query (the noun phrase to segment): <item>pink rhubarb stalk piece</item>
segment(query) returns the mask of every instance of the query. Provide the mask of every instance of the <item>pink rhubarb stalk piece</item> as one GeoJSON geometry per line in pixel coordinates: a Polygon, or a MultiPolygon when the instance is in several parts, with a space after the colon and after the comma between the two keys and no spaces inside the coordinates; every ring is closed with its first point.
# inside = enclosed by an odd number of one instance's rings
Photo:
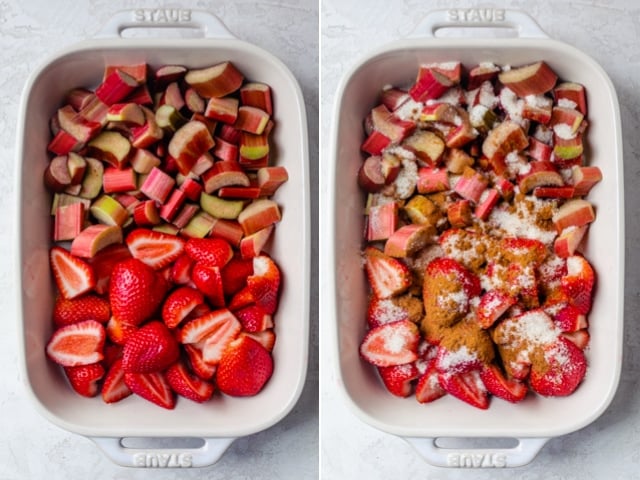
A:
{"type": "Polygon", "coordinates": [[[386,240],[394,233],[398,225],[398,204],[395,202],[391,202],[380,205],[370,206],[367,223],[366,234],[366,240],[371,241],[386,240]]]}
{"type": "Polygon", "coordinates": [[[173,219],[171,223],[180,229],[184,228],[195,215],[199,210],[199,206],[194,204],[189,203],[185,203],[175,217],[173,219]]]}
{"type": "Polygon", "coordinates": [[[58,206],[56,210],[54,222],[54,231],[53,240],[58,241],[73,240],[82,230],[86,216],[84,203],[80,202],[79,202],[68,205],[58,206]]]}
{"type": "Polygon", "coordinates": [[[240,90],[240,100],[243,105],[252,106],[260,109],[266,111],[269,115],[273,114],[272,96],[270,87],[266,84],[258,82],[250,82],[243,85],[240,90]]]}
{"type": "Polygon", "coordinates": [[[409,90],[409,94],[416,102],[424,102],[431,99],[437,99],[455,84],[445,75],[431,67],[422,65],[419,70],[415,84],[409,90]]]}
{"type": "Polygon", "coordinates": [[[482,220],[486,220],[489,216],[492,210],[500,199],[500,194],[497,189],[491,188],[484,191],[479,200],[474,213],[476,217],[482,220]]]}
{"type": "Polygon", "coordinates": [[[226,61],[207,68],[189,70],[184,77],[185,82],[193,88],[200,95],[205,98],[219,97],[223,97],[238,90],[242,85],[244,78],[241,72],[237,70],[231,62],[226,61]]]}
{"type": "Polygon", "coordinates": [[[468,199],[462,199],[450,204],[447,209],[447,217],[452,227],[457,228],[462,228],[471,224],[473,220],[472,218],[471,203],[468,199]]]}
{"type": "Polygon", "coordinates": [[[206,152],[214,146],[214,141],[206,125],[198,121],[190,121],[176,131],[169,142],[168,151],[171,156],[176,160],[180,173],[184,175],[188,174],[198,159],[206,152]]]}
{"type": "Polygon", "coordinates": [[[258,187],[260,188],[262,195],[270,196],[274,194],[279,187],[288,180],[288,174],[287,169],[283,166],[272,166],[258,169],[257,174],[258,187]]]}
{"type": "Polygon", "coordinates": [[[480,200],[482,194],[486,189],[488,185],[488,181],[481,173],[476,171],[469,167],[466,167],[464,171],[463,175],[459,178],[453,190],[460,195],[460,196],[477,204],[480,200]]]}
{"type": "Polygon", "coordinates": [[[186,177],[182,183],[179,188],[183,191],[188,199],[194,201],[198,201],[203,190],[202,185],[197,181],[191,178],[186,177]]]}
{"type": "Polygon", "coordinates": [[[446,168],[421,167],[418,171],[417,189],[419,193],[434,193],[444,191],[450,189],[448,173],[446,168]]]}
{"type": "Polygon", "coordinates": [[[239,215],[237,219],[243,230],[245,235],[249,235],[280,221],[281,215],[279,207],[277,203],[268,199],[258,199],[245,207],[239,215]]]}
{"type": "Polygon", "coordinates": [[[241,239],[240,244],[240,251],[242,258],[252,258],[260,255],[264,247],[271,236],[274,229],[274,225],[271,225],[241,239]]]}
{"type": "Polygon", "coordinates": [[[557,75],[545,62],[541,61],[532,64],[502,72],[498,76],[500,82],[511,90],[517,95],[521,97],[525,97],[529,95],[534,95],[543,94],[552,90],[555,85],[557,80],[557,75]]]}
{"type": "Polygon", "coordinates": [[[202,174],[202,178],[204,189],[206,193],[211,193],[223,187],[232,185],[248,187],[250,184],[249,178],[237,161],[217,161],[211,168],[202,174]]]}
{"type": "Polygon", "coordinates": [[[592,204],[584,199],[577,198],[568,201],[561,206],[553,217],[552,219],[558,233],[571,226],[578,227],[591,223],[595,220],[595,213],[592,204]]]}
{"type": "Polygon", "coordinates": [[[123,239],[122,230],[119,226],[114,226],[99,224],[95,224],[83,229],[77,237],[72,242],[70,251],[72,255],[84,258],[92,258],[101,250],[108,246],[113,244],[122,243],[123,239]]]}
{"type": "Polygon", "coordinates": [[[430,225],[409,224],[401,227],[393,232],[389,237],[385,243],[384,252],[388,256],[401,258],[410,256],[422,248],[432,239],[436,232],[434,227],[430,225]]]}
{"type": "Polygon", "coordinates": [[[160,217],[166,221],[171,222],[177,214],[180,209],[184,203],[186,199],[186,195],[182,190],[178,189],[174,189],[167,200],[160,208],[160,217]]]}
{"type": "Polygon", "coordinates": [[[145,194],[148,198],[158,202],[159,203],[163,204],[174,187],[175,181],[172,177],[157,167],[154,167],[149,174],[140,188],[141,192],[145,194]]]}
{"type": "Polygon", "coordinates": [[[238,145],[229,142],[218,137],[214,137],[215,145],[213,149],[213,155],[218,158],[224,161],[237,161],[239,156],[239,149],[238,145]]]}
{"type": "Polygon", "coordinates": [[[104,79],[103,83],[98,86],[95,91],[96,96],[106,105],[110,106],[122,100],[138,86],[138,81],[132,76],[121,70],[115,70],[104,79]]]}
{"type": "Polygon", "coordinates": [[[238,118],[239,100],[233,97],[225,97],[223,98],[211,98],[208,102],[204,114],[205,117],[220,121],[229,124],[234,124],[238,118]]]}
{"type": "Polygon", "coordinates": [[[577,250],[588,229],[588,225],[583,225],[579,227],[568,227],[562,230],[554,242],[554,251],[556,255],[563,258],[567,258],[573,255],[577,250]]]}
{"type": "Polygon", "coordinates": [[[239,247],[241,241],[244,236],[244,231],[242,226],[235,220],[216,219],[211,228],[211,234],[224,239],[228,241],[232,246],[239,247]]]}
{"type": "Polygon", "coordinates": [[[601,170],[596,166],[574,166],[572,169],[572,178],[576,196],[584,196],[588,194],[593,186],[602,180],[603,176],[601,170]]]}
{"type": "Polygon", "coordinates": [[[103,189],[105,193],[127,192],[136,190],[137,186],[135,173],[133,168],[118,169],[113,167],[108,167],[104,169],[103,178],[103,189]]]}
{"type": "Polygon", "coordinates": [[[560,106],[569,102],[575,105],[576,109],[586,116],[587,112],[586,91],[583,85],[573,82],[565,82],[557,84],[552,92],[556,105],[560,106]]]}
{"type": "Polygon", "coordinates": [[[242,106],[238,108],[237,117],[234,126],[238,129],[252,134],[259,135],[263,133],[270,118],[269,114],[265,111],[255,107],[249,106],[242,106]]]}
{"type": "Polygon", "coordinates": [[[138,226],[145,227],[154,226],[160,224],[161,220],[156,202],[152,200],[145,200],[136,205],[133,212],[133,217],[134,221],[138,226]]]}

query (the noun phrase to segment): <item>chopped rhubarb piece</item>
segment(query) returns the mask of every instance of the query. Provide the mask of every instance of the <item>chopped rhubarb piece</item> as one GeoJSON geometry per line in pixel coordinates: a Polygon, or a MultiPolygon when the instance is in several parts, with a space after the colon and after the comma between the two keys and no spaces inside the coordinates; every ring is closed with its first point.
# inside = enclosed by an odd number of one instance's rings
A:
{"type": "Polygon", "coordinates": [[[90,200],[77,196],[64,193],[55,193],[53,199],[50,211],[51,215],[55,215],[58,208],[62,206],[71,205],[77,203],[83,203],[85,212],[88,212],[90,205],[90,200]]]}
{"type": "Polygon", "coordinates": [[[86,143],[98,133],[102,127],[100,123],[88,120],[83,117],[70,105],[67,105],[57,110],[55,118],[58,126],[63,130],[69,133],[80,142],[86,143]]]}
{"type": "Polygon", "coordinates": [[[186,106],[191,112],[203,114],[206,107],[204,99],[192,88],[187,88],[184,93],[184,99],[186,106]]]}
{"type": "Polygon", "coordinates": [[[158,225],[161,223],[161,220],[156,202],[152,200],[146,200],[138,203],[135,207],[133,213],[133,218],[136,225],[143,227],[158,225]]]}
{"type": "Polygon", "coordinates": [[[186,177],[182,183],[179,188],[183,191],[188,199],[194,201],[198,201],[201,193],[203,189],[202,185],[197,181],[191,178],[186,177]]]}
{"type": "Polygon", "coordinates": [[[68,157],[65,155],[59,155],[52,159],[47,166],[44,173],[44,182],[48,189],[53,192],[62,192],[71,185],[72,181],[71,175],[68,166],[68,157]]]}
{"type": "Polygon", "coordinates": [[[142,106],[144,105],[149,106],[153,105],[154,101],[152,97],[147,84],[142,84],[135,88],[125,99],[125,101],[136,104],[142,106]]]}
{"type": "Polygon", "coordinates": [[[186,83],[196,90],[203,98],[223,97],[238,90],[242,85],[244,78],[241,72],[238,71],[232,63],[227,61],[204,69],[196,69],[188,71],[184,79],[186,83]]]}
{"type": "Polygon", "coordinates": [[[52,140],[48,143],[47,149],[51,152],[57,155],[66,155],[70,152],[74,151],[75,152],[80,151],[84,147],[84,143],[78,140],[71,134],[63,130],[59,130],[52,140]]]}
{"type": "Polygon", "coordinates": [[[542,186],[553,186],[558,187],[563,185],[564,181],[561,175],[555,169],[555,168],[551,162],[534,161],[529,163],[530,167],[529,171],[520,177],[518,184],[519,188],[522,193],[530,193],[534,188],[542,186]]]}
{"type": "Polygon", "coordinates": [[[70,152],[67,156],[67,166],[69,173],[71,184],[74,185],[81,183],[84,177],[87,167],[87,163],[86,159],[82,156],[74,152],[70,152]]]}
{"type": "Polygon", "coordinates": [[[267,84],[256,82],[250,82],[243,85],[240,89],[240,99],[243,105],[252,106],[265,111],[270,115],[272,115],[273,111],[271,89],[267,84]]]}
{"type": "Polygon", "coordinates": [[[120,70],[115,70],[105,78],[101,85],[98,86],[95,91],[96,96],[105,104],[109,106],[121,101],[137,87],[139,83],[134,77],[120,70]]]}
{"type": "Polygon", "coordinates": [[[234,124],[235,128],[248,133],[259,135],[264,132],[270,117],[267,112],[256,107],[246,106],[243,105],[238,108],[237,114],[237,118],[234,124]]]}
{"type": "Polygon", "coordinates": [[[213,156],[210,152],[206,152],[198,158],[195,163],[190,172],[192,174],[197,176],[201,176],[206,171],[213,167],[215,160],[213,156]]]}
{"type": "Polygon", "coordinates": [[[105,79],[114,72],[118,70],[124,72],[132,77],[140,84],[145,83],[147,79],[147,73],[148,67],[146,63],[140,63],[136,64],[116,65],[107,65],[104,72],[103,79],[105,79]]]}
{"type": "Polygon", "coordinates": [[[147,108],[143,107],[142,109],[145,115],[145,124],[141,126],[132,128],[131,133],[132,140],[131,142],[134,147],[142,149],[147,148],[156,143],[164,137],[164,131],[158,125],[155,118],[155,113],[151,111],[147,108]]]}
{"type": "Polygon", "coordinates": [[[248,187],[250,183],[249,178],[237,161],[217,161],[211,168],[202,174],[202,179],[205,193],[211,193],[225,186],[241,186],[248,187]]]}
{"type": "Polygon", "coordinates": [[[70,251],[72,255],[84,258],[93,258],[97,253],[110,245],[122,243],[123,239],[122,230],[119,226],[111,225],[95,224],[83,229],[77,237],[72,242],[70,251]]]}
{"type": "Polygon", "coordinates": [[[180,80],[184,77],[187,72],[187,68],[183,66],[179,65],[166,65],[157,69],[154,73],[154,84],[159,87],[163,87],[173,82],[180,80]]]}
{"type": "Polygon", "coordinates": [[[153,167],[159,167],[161,163],[160,159],[147,149],[139,148],[135,148],[130,158],[129,163],[135,172],[141,174],[146,174],[150,173],[153,167]]]}
{"type": "Polygon", "coordinates": [[[180,230],[181,234],[191,238],[204,238],[210,233],[216,221],[216,219],[204,211],[198,211],[191,219],[185,227],[180,230]]]}
{"type": "Polygon", "coordinates": [[[221,124],[218,133],[219,138],[223,140],[236,145],[240,144],[241,137],[242,135],[241,131],[231,125],[221,124]]]}
{"type": "Polygon", "coordinates": [[[446,147],[443,139],[433,131],[427,130],[419,130],[403,141],[402,146],[415,154],[422,161],[435,166],[443,156],[446,147]]]}
{"type": "Polygon", "coordinates": [[[288,174],[287,169],[283,166],[272,166],[270,167],[264,167],[257,170],[257,177],[258,185],[261,191],[261,195],[272,196],[280,186],[288,180],[288,174]]]}
{"type": "Polygon", "coordinates": [[[442,168],[422,167],[418,171],[417,189],[419,193],[433,193],[448,190],[450,187],[448,173],[446,169],[442,168]]]}
{"type": "Polygon", "coordinates": [[[129,217],[129,214],[124,206],[112,197],[108,195],[103,195],[93,202],[89,210],[92,216],[101,223],[107,225],[115,225],[121,227],[125,224],[129,217]]]}
{"type": "Polygon", "coordinates": [[[206,212],[216,218],[229,219],[236,219],[244,207],[244,202],[241,200],[237,200],[223,199],[216,195],[210,195],[203,192],[200,196],[200,207],[206,212]]]}
{"type": "Polygon", "coordinates": [[[238,162],[242,168],[246,171],[256,171],[262,168],[269,166],[270,161],[269,160],[269,156],[268,154],[264,156],[257,159],[248,159],[240,155],[238,162]]]}
{"type": "Polygon", "coordinates": [[[534,188],[533,191],[534,196],[538,198],[550,198],[567,199],[571,198],[575,196],[575,188],[570,185],[565,185],[556,187],[550,186],[539,186],[534,188]]]}
{"type": "Polygon", "coordinates": [[[214,137],[215,145],[213,149],[213,155],[218,158],[224,161],[232,161],[237,162],[239,154],[239,149],[238,145],[228,142],[218,137],[214,137]]]}
{"type": "Polygon", "coordinates": [[[382,103],[392,112],[400,107],[408,101],[410,97],[407,91],[396,88],[387,88],[382,91],[381,98],[382,103]]]}
{"type": "Polygon", "coordinates": [[[563,107],[553,107],[550,121],[550,125],[556,133],[562,136],[572,135],[576,133],[580,127],[584,119],[584,115],[576,109],[563,107]],[[560,128],[564,128],[564,135],[561,134],[560,128]]]}
{"type": "Polygon", "coordinates": [[[186,124],[188,120],[185,118],[175,106],[168,104],[164,104],[157,108],[155,115],[156,124],[167,133],[171,134],[175,132],[180,128],[186,124]]]}
{"type": "Polygon", "coordinates": [[[91,91],[82,87],[74,88],[67,93],[65,97],[65,102],[71,106],[75,111],[79,111],[86,107],[90,101],[94,98],[95,94],[91,91]]]}
{"type": "Polygon", "coordinates": [[[265,157],[269,152],[269,144],[267,135],[264,134],[260,135],[256,135],[245,132],[241,132],[239,147],[239,151],[240,157],[249,160],[259,160],[265,157]]]}
{"type": "Polygon", "coordinates": [[[89,157],[85,157],[86,165],[86,171],[81,185],[81,189],[78,195],[83,198],[90,199],[96,198],[100,193],[102,189],[104,166],[102,162],[94,158],[89,157]]]}
{"type": "Polygon", "coordinates": [[[186,199],[186,195],[182,190],[178,189],[174,189],[167,200],[160,208],[160,217],[168,222],[171,222],[178,212],[184,203],[186,199]]]}
{"type": "Polygon", "coordinates": [[[482,220],[486,220],[489,216],[492,210],[500,199],[500,194],[497,189],[491,188],[484,191],[479,200],[474,213],[476,217],[482,220]]]}
{"type": "Polygon", "coordinates": [[[585,200],[578,198],[567,201],[560,207],[553,217],[553,222],[558,233],[571,226],[578,227],[591,223],[595,220],[595,213],[592,204],[585,200]]]}
{"type": "Polygon", "coordinates": [[[215,98],[215,97],[208,100],[204,114],[205,117],[217,120],[227,124],[233,125],[238,117],[239,101],[237,98],[231,97],[215,98]]]}
{"type": "Polygon", "coordinates": [[[504,121],[489,132],[482,145],[482,152],[487,158],[498,175],[503,174],[506,169],[506,165],[504,162],[505,157],[513,151],[519,152],[524,150],[528,145],[528,138],[521,126],[514,122],[510,121],[504,121]]]}
{"type": "Polygon", "coordinates": [[[254,199],[256,199],[264,195],[259,186],[227,186],[221,187],[218,191],[218,196],[221,198],[254,199]]]}
{"type": "Polygon", "coordinates": [[[495,186],[498,191],[504,200],[510,201],[513,197],[514,193],[514,188],[515,188],[513,183],[507,179],[503,177],[497,177],[494,181],[495,186]]]}
{"type": "Polygon", "coordinates": [[[145,116],[140,106],[135,103],[117,103],[110,106],[107,113],[107,121],[125,122],[125,124],[136,125],[142,125],[145,121],[145,116]]]}
{"type": "Polygon", "coordinates": [[[458,180],[453,190],[462,197],[475,203],[479,202],[482,194],[486,189],[488,185],[488,180],[480,173],[469,167],[465,169],[463,175],[458,180]]]}
{"type": "Polygon", "coordinates": [[[467,89],[470,91],[480,87],[485,82],[492,82],[496,78],[501,70],[500,67],[492,63],[486,62],[488,63],[482,63],[472,68],[469,72],[467,78],[467,89]]]}
{"type": "Polygon", "coordinates": [[[369,213],[367,223],[366,237],[367,241],[386,240],[394,233],[398,226],[398,204],[395,202],[389,202],[389,203],[373,206],[369,209],[369,213]]]}
{"type": "Polygon", "coordinates": [[[498,77],[501,83],[507,87],[520,97],[525,97],[529,95],[536,95],[545,93],[551,91],[555,85],[557,80],[557,74],[543,61],[501,72],[498,77]]]}
{"type": "Polygon", "coordinates": [[[572,82],[564,82],[557,85],[552,92],[556,105],[575,108],[585,116],[587,113],[586,92],[584,86],[580,84],[572,82]]]}
{"type": "Polygon", "coordinates": [[[73,204],[58,206],[55,213],[53,241],[58,241],[73,240],[82,230],[86,216],[85,211],[85,206],[82,202],[73,203],[73,204]]]}
{"type": "Polygon", "coordinates": [[[95,122],[103,126],[105,125],[107,121],[106,118],[109,106],[101,100],[101,99],[94,95],[88,103],[79,111],[79,115],[88,121],[95,122]]]}
{"type": "Polygon", "coordinates": [[[245,235],[249,235],[272,224],[279,222],[281,219],[280,209],[277,203],[268,199],[259,199],[246,206],[238,216],[238,221],[242,228],[245,235]]]}
{"type": "Polygon", "coordinates": [[[179,111],[185,106],[185,102],[179,84],[176,82],[172,82],[167,86],[160,99],[159,102],[160,105],[170,105],[179,111]]]}
{"type": "Polygon", "coordinates": [[[389,256],[402,258],[411,256],[424,247],[435,237],[436,233],[435,227],[428,225],[409,224],[401,227],[393,232],[385,242],[384,253],[389,256]]]}
{"type": "Polygon", "coordinates": [[[399,143],[416,129],[416,124],[411,121],[401,119],[388,110],[384,104],[380,104],[371,111],[371,118],[373,129],[380,132],[390,139],[392,143],[399,143]]]}
{"type": "Polygon", "coordinates": [[[104,170],[103,177],[103,189],[105,193],[126,192],[136,190],[137,186],[136,179],[136,175],[133,168],[118,169],[113,167],[108,167],[104,170]]]}
{"type": "Polygon", "coordinates": [[[367,138],[360,148],[371,155],[380,155],[384,149],[390,145],[391,141],[390,139],[380,132],[374,130],[367,138]]]}
{"type": "Polygon", "coordinates": [[[260,255],[264,247],[271,236],[274,229],[274,225],[271,225],[241,239],[239,247],[242,259],[252,258],[260,255]]]}
{"type": "Polygon", "coordinates": [[[448,77],[437,71],[433,68],[428,66],[420,66],[417,78],[415,83],[409,90],[409,94],[416,102],[424,102],[431,99],[437,99],[449,89],[454,83],[448,77]]]}
{"type": "Polygon", "coordinates": [[[573,255],[577,250],[588,229],[588,225],[583,225],[579,227],[568,227],[562,230],[554,242],[554,251],[556,255],[563,258],[567,258],[573,255]]]}
{"type": "Polygon", "coordinates": [[[94,157],[117,168],[122,168],[127,161],[131,148],[131,144],[127,138],[117,132],[111,131],[103,131],[89,142],[88,147],[88,154],[94,157]]]}
{"type": "Polygon", "coordinates": [[[537,161],[551,161],[551,155],[553,151],[553,147],[533,137],[529,137],[529,146],[526,151],[527,155],[533,159],[537,161]]]}
{"type": "Polygon", "coordinates": [[[450,204],[447,209],[447,217],[452,227],[457,228],[462,228],[466,226],[471,225],[473,221],[470,201],[466,199],[462,199],[450,204]]]}
{"type": "Polygon", "coordinates": [[[163,171],[156,167],[154,167],[145,180],[140,189],[148,198],[163,204],[174,187],[175,183],[174,179],[163,171]]]}
{"type": "Polygon", "coordinates": [[[448,148],[461,148],[463,147],[475,139],[478,135],[477,131],[472,127],[467,117],[461,124],[457,126],[447,134],[445,143],[448,148]]]}
{"type": "Polygon", "coordinates": [[[575,196],[584,196],[588,194],[593,186],[602,180],[603,176],[601,170],[596,166],[574,166],[572,169],[572,179],[575,190],[575,196]]]}
{"type": "Polygon", "coordinates": [[[211,236],[218,237],[227,240],[232,246],[239,247],[241,241],[244,236],[244,232],[242,227],[236,220],[216,219],[211,229],[211,236]]]}
{"type": "Polygon", "coordinates": [[[173,217],[172,224],[180,229],[185,227],[194,216],[200,209],[198,205],[187,203],[186,202],[174,218],[173,217]]]}
{"type": "Polygon", "coordinates": [[[198,159],[202,155],[214,146],[214,141],[206,125],[198,121],[190,121],[176,131],[169,142],[168,151],[171,156],[176,159],[180,173],[187,175],[198,159]]]}

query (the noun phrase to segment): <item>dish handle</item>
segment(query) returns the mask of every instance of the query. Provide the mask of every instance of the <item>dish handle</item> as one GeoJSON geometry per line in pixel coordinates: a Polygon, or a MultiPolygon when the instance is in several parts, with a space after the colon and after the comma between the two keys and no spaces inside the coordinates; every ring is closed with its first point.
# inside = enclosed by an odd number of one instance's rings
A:
{"type": "Polygon", "coordinates": [[[205,38],[227,38],[232,39],[236,38],[217,16],[207,11],[184,8],[163,8],[157,9],[143,8],[128,10],[123,10],[115,13],[95,36],[95,38],[120,38],[125,30],[134,29],[180,29],[199,30],[203,32],[205,38]]]}
{"type": "MultiPolygon", "coordinates": [[[[123,446],[123,439],[115,437],[89,437],[115,464],[127,467],[146,468],[177,468],[204,467],[212,465],[218,461],[236,438],[203,438],[203,445],[195,448],[131,448],[123,446]]],[[[170,445],[172,439],[163,439],[170,445]]]]}
{"type": "Polygon", "coordinates": [[[407,442],[411,444],[426,461],[433,466],[455,468],[494,468],[517,467],[526,465],[532,461],[550,438],[519,438],[516,446],[509,448],[445,448],[437,445],[437,438],[403,437],[407,442]]]}
{"type": "Polygon", "coordinates": [[[438,9],[428,12],[418,25],[410,37],[436,37],[436,32],[441,29],[468,29],[472,35],[474,29],[482,28],[501,29],[510,29],[515,31],[517,37],[526,38],[548,38],[548,36],[531,16],[520,10],[497,8],[451,8],[447,9],[438,9]]]}

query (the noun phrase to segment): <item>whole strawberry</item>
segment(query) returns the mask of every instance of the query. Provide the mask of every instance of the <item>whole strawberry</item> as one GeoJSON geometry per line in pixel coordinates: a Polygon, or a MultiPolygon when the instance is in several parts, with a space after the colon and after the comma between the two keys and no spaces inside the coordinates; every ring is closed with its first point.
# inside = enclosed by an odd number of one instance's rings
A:
{"type": "Polygon", "coordinates": [[[273,361],[269,352],[258,342],[247,336],[240,336],[229,344],[222,357],[218,366],[216,377],[217,386],[222,393],[233,396],[252,396],[260,392],[273,373],[273,361]]]}
{"type": "Polygon", "coordinates": [[[150,373],[164,370],[178,360],[180,353],[179,345],[170,331],[163,322],[154,320],[146,324],[130,335],[123,348],[122,366],[124,373],[150,373]]]}
{"type": "Polygon", "coordinates": [[[162,301],[167,287],[166,282],[151,268],[138,259],[133,258],[117,263],[113,270],[109,286],[109,299],[113,316],[130,325],[138,325],[149,318],[155,312],[162,301]]]}

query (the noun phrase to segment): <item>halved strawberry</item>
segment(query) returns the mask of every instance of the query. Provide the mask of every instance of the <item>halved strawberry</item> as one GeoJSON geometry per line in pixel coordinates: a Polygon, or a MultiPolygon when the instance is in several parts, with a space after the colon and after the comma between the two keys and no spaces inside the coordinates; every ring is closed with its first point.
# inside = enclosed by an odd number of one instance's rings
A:
{"type": "Polygon", "coordinates": [[[583,379],[586,372],[587,364],[583,351],[570,340],[560,335],[557,341],[545,347],[544,354],[545,361],[543,365],[533,364],[530,375],[530,386],[536,392],[545,396],[565,396],[573,393],[583,379]]]}
{"type": "Polygon", "coordinates": [[[254,299],[253,294],[249,286],[246,286],[233,295],[228,305],[229,310],[234,311],[234,312],[242,308],[254,303],[254,299]]]}
{"type": "Polygon", "coordinates": [[[587,260],[583,256],[575,255],[567,258],[567,275],[561,279],[561,287],[563,291],[567,296],[570,304],[576,307],[581,313],[586,314],[591,310],[592,302],[592,293],[595,282],[595,272],[587,260]]]}
{"type": "Polygon", "coordinates": [[[457,261],[451,258],[445,257],[438,257],[430,262],[426,270],[426,277],[444,277],[454,276],[455,282],[459,284],[461,289],[465,292],[468,298],[471,298],[480,295],[481,289],[479,278],[457,261]]]}
{"type": "Polygon", "coordinates": [[[392,394],[399,397],[408,397],[413,391],[412,381],[418,377],[419,373],[414,362],[405,364],[383,367],[377,367],[379,373],[388,391],[392,394]]]}
{"type": "Polygon", "coordinates": [[[258,342],[247,336],[242,336],[230,343],[220,361],[216,375],[217,386],[222,393],[233,396],[253,396],[261,391],[273,373],[273,360],[270,353],[258,342]]]}
{"type": "Polygon", "coordinates": [[[480,377],[489,393],[512,403],[516,403],[524,399],[528,391],[527,385],[515,379],[507,379],[498,366],[494,364],[488,364],[483,367],[480,372],[480,377]]]}
{"type": "Polygon", "coordinates": [[[402,293],[408,289],[412,282],[411,274],[409,268],[399,260],[386,255],[375,247],[369,246],[364,249],[365,270],[371,287],[376,297],[384,299],[402,293]]]}
{"type": "Polygon", "coordinates": [[[244,259],[239,256],[234,256],[223,268],[221,272],[223,283],[224,294],[227,296],[232,296],[246,286],[247,278],[253,274],[253,259],[244,259]]]}
{"type": "Polygon", "coordinates": [[[241,331],[238,336],[247,336],[255,340],[259,343],[266,349],[270,352],[272,351],[275,345],[276,335],[273,329],[268,329],[258,332],[251,332],[241,331]]]}
{"type": "Polygon", "coordinates": [[[181,238],[174,235],[142,228],[137,228],[130,232],[126,238],[126,243],[133,257],[138,259],[155,270],[159,270],[169,265],[177,259],[182,253],[185,247],[185,241],[181,238]]]}
{"type": "Polygon", "coordinates": [[[55,326],[59,327],[91,319],[95,320],[106,325],[111,315],[109,302],[103,298],[92,294],[85,295],[71,299],[66,299],[61,296],[56,299],[52,316],[55,326]]]}
{"type": "Polygon", "coordinates": [[[185,252],[195,261],[207,266],[222,268],[230,261],[233,256],[233,251],[231,245],[225,240],[221,238],[190,238],[185,245],[185,252]]]}
{"type": "Polygon", "coordinates": [[[481,298],[476,309],[476,319],[483,329],[489,328],[497,320],[512,306],[517,302],[516,298],[502,291],[496,290],[488,290],[481,298]]]}
{"type": "Polygon", "coordinates": [[[94,289],[96,282],[95,275],[92,267],[85,261],[73,255],[62,247],[56,246],[51,248],[49,257],[52,270],[56,284],[63,297],[67,299],[75,298],[94,289]]]}
{"type": "Polygon", "coordinates": [[[259,332],[273,327],[273,323],[272,316],[268,314],[258,305],[250,305],[234,312],[241,324],[244,331],[251,332],[259,332]]]}
{"type": "Polygon", "coordinates": [[[435,358],[428,361],[424,373],[419,378],[417,383],[415,392],[416,398],[419,403],[428,403],[438,399],[447,394],[440,384],[439,379],[439,373],[436,367],[435,358]]]}
{"type": "Polygon", "coordinates": [[[99,362],[103,359],[103,351],[106,335],[103,325],[94,320],[86,320],[81,322],[76,323],[59,328],[54,332],[46,346],[46,351],[49,357],[55,362],[63,366],[71,366],[86,365],[99,362]]]}
{"type": "Polygon", "coordinates": [[[210,301],[213,306],[217,307],[221,307],[225,306],[225,302],[222,277],[220,267],[217,266],[207,265],[200,262],[196,262],[191,273],[192,280],[197,289],[210,301]]]}
{"type": "Polygon", "coordinates": [[[561,335],[569,340],[575,344],[579,349],[584,350],[588,346],[590,339],[590,335],[587,329],[582,329],[572,332],[563,332],[561,335]]]}
{"type": "Polygon", "coordinates": [[[489,406],[489,398],[488,393],[480,377],[479,370],[472,370],[462,373],[454,373],[448,372],[439,374],[439,383],[446,392],[467,403],[480,409],[487,409],[489,406]]]}
{"type": "Polygon", "coordinates": [[[236,323],[240,325],[237,319],[230,310],[224,308],[212,311],[202,316],[191,320],[185,324],[179,332],[177,338],[180,343],[185,344],[198,344],[202,342],[211,335],[228,323],[236,323]]]}
{"type": "Polygon", "coordinates": [[[73,389],[79,394],[86,397],[93,397],[97,395],[99,391],[98,383],[106,373],[101,363],[93,363],[93,364],[68,367],[64,367],[64,371],[73,389]]]}
{"type": "Polygon", "coordinates": [[[275,313],[278,303],[278,296],[280,285],[281,277],[279,269],[275,262],[269,257],[265,255],[260,255],[253,258],[253,274],[247,278],[247,286],[250,291],[255,303],[264,310],[267,314],[271,315],[275,313]]]}
{"type": "Polygon", "coordinates": [[[165,369],[172,364],[179,358],[180,352],[178,344],[176,340],[165,324],[160,321],[155,320],[147,323],[140,328],[130,336],[124,345],[123,352],[123,360],[122,367],[125,372],[140,373],[147,373],[161,371],[165,369]]]}
{"type": "Polygon", "coordinates": [[[212,383],[205,381],[189,372],[184,362],[178,361],[168,368],[165,375],[168,383],[175,393],[198,403],[202,403],[210,399],[214,391],[214,387],[212,383]]]}
{"type": "Polygon", "coordinates": [[[108,293],[111,274],[116,264],[124,260],[132,258],[131,253],[126,245],[119,243],[110,245],[101,250],[93,257],[89,259],[89,263],[92,267],[94,271],[96,280],[95,291],[100,295],[108,293]]]}
{"type": "Polygon", "coordinates": [[[363,358],[370,363],[377,366],[389,366],[405,364],[417,360],[417,351],[420,338],[420,334],[417,326],[413,323],[408,321],[401,320],[381,325],[368,331],[360,346],[360,353],[363,358]]]}
{"type": "Polygon", "coordinates": [[[563,307],[553,316],[554,322],[562,332],[574,332],[588,327],[586,315],[582,313],[580,309],[572,305],[567,305],[563,307]]]}
{"type": "Polygon", "coordinates": [[[230,342],[236,338],[242,329],[242,325],[232,313],[227,311],[224,315],[224,321],[214,331],[210,332],[204,340],[202,348],[203,358],[205,362],[214,365],[218,364],[230,342]]]}
{"type": "Polygon", "coordinates": [[[133,334],[139,328],[117,317],[112,316],[106,326],[106,333],[109,340],[117,345],[124,345],[132,333],[133,334]]]}
{"type": "Polygon", "coordinates": [[[176,399],[174,393],[170,387],[163,373],[159,372],[151,373],[125,373],[124,377],[124,381],[126,385],[132,392],[149,401],[157,405],[167,409],[171,409],[175,408],[176,399]]]}
{"type": "Polygon", "coordinates": [[[216,372],[217,366],[208,363],[204,361],[202,349],[200,345],[196,344],[184,344],[183,347],[187,355],[192,371],[200,378],[204,380],[211,380],[216,372]]]}
{"type": "Polygon", "coordinates": [[[122,359],[118,359],[110,367],[104,381],[101,394],[103,401],[108,404],[117,402],[129,396],[132,392],[129,387],[125,383],[124,378],[125,374],[122,368],[122,359]]]}
{"type": "Polygon", "coordinates": [[[185,285],[191,282],[191,277],[192,269],[196,262],[184,252],[180,257],[177,258],[171,267],[171,281],[176,284],[181,285],[185,285]]]}
{"type": "Polygon", "coordinates": [[[169,294],[163,304],[161,314],[164,321],[168,328],[175,328],[192,312],[195,307],[204,303],[204,298],[201,292],[190,287],[185,287],[178,288],[169,294]]]}

